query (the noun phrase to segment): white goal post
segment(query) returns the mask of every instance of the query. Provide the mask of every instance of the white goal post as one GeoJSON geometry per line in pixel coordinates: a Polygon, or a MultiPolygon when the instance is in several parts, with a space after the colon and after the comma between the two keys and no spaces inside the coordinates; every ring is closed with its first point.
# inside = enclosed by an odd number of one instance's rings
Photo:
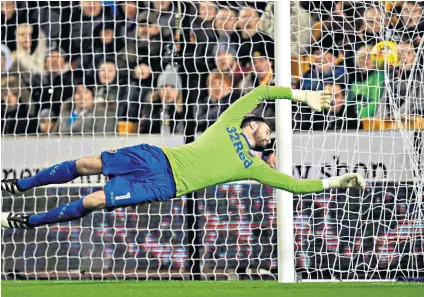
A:
{"type": "MultiPolygon", "coordinates": [[[[278,240],[277,244],[278,250],[278,282],[295,282],[295,270],[294,247],[292,243],[294,241],[293,222],[293,194],[281,190],[277,190],[277,220],[278,240]]],[[[291,85],[291,49],[287,46],[286,37],[291,32],[290,15],[290,1],[275,2],[275,13],[278,17],[274,20],[275,32],[275,51],[277,54],[275,62],[276,86],[286,86],[291,85]]],[[[277,154],[284,157],[277,158],[277,170],[290,175],[292,174],[292,121],[291,102],[283,100],[276,102],[276,109],[275,113],[276,121],[277,154]]]]}

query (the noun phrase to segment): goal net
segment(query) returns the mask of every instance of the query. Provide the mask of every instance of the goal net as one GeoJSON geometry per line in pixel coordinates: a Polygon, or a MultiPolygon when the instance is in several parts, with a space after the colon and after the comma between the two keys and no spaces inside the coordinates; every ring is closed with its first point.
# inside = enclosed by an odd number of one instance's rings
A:
{"type": "MultiPolygon", "coordinates": [[[[309,195],[295,195],[293,209],[294,224],[295,270],[301,280],[387,280],[402,276],[416,277],[424,274],[424,239],[422,134],[424,101],[423,64],[424,7],[414,2],[352,1],[348,2],[304,1],[291,3],[291,25],[285,36],[274,36],[274,18],[278,16],[272,2],[228,1],[129,1],[125,2],[91,1],[54,3],[2,1],[2,69],[1,84],[2,178],[21,178],[30,176],[55,163],[97,154],[104,150],[143,143],[160,146],[175,146],[190,142],[212,125],[227,107],[258,85],[274,85],[275,38],[284,38],[291,47],[292,88],[308,90],[330,90],[335,94],[330,111],[317,113],[300,104],[292,104],[293,132],[293,177],[298,178],[326,178],[348,172],[358,172],[367,179],[367,191],[330,191],[309,195]],[[393,41],[397,46],[400,65],[377,64],[371,58],[374,45],[382,41],[393,41]]],[[[1,229],[1,279],[207,279],[244,280],[277,278],[277,203],[275,190],[250,180],[210,187],[169,201],[93,213],[80,220],[29,230],[1,229]]],[[[73,201],[101,188],[105,181],[103,175],[77,179],[73,183],[37,188],[17,198],[2,192],[2,211],[37,213],[73,201]]],[[[265,117],[275,132],[275,102],[265,101],[251,113],[265,117]]],[[[257,156],[273,167],[280,152],[273,144],[257,156]]]]}

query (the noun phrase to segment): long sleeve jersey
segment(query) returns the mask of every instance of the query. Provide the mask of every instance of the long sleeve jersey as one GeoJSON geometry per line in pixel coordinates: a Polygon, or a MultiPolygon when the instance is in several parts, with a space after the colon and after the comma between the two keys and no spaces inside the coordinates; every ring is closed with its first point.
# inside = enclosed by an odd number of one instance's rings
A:
{"type": "Polygon", "coordinates": [[[280,99],[292,99],[292,92],[290,88],[269,86],[260,86],[238,100],[227,109],[218,119],[215,124],[210,127],[195,141],[189,144],[174,147],[162,148],[170,163],[172,169],[177,191],[177,197],[201,189],[218,184],[241,180],[252,179],[269,186],[300,194],[318,192],[323,191],[322,181],[310,179],[304,180],[298,180],[273,169],[251,151],[250,145],[241,130],[240,125],[245,116],[264,100],[280,99]]]}

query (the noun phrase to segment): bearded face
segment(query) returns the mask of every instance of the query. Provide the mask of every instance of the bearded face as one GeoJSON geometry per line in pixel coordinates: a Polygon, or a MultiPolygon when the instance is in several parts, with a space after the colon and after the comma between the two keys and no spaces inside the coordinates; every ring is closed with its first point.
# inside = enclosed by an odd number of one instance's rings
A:
{"type": "Polygon", "coordinates": [[[255,146],[251,148],[253,149],[253,150],[261,152],[265,150],[267,146],[270,141],[270,131],[271,133],[269,126],[265,123],[258,123],[258,125],[257,129],[253,132],[252,136],[255,142],[255,146]]]}

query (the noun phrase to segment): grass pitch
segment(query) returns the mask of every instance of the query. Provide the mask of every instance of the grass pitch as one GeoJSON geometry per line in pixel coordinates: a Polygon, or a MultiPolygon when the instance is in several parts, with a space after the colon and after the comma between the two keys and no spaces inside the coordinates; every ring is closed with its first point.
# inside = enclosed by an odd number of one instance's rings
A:
{"type": "Polygon", "coordinates": [[[417,297],[424,296],[424,284],[414,283],[312,283],[280,284],[270,281],[235,281],[229,282],[219,281],[213,282],[199,281],[195,282],[183,281],[67,281],[1,281],[1,297],[104,297],[133,297],[137,296],[150,297],[209,297],[213,296],[234,297],[262,296],[267,297],[371,297],[417,297]]]}

